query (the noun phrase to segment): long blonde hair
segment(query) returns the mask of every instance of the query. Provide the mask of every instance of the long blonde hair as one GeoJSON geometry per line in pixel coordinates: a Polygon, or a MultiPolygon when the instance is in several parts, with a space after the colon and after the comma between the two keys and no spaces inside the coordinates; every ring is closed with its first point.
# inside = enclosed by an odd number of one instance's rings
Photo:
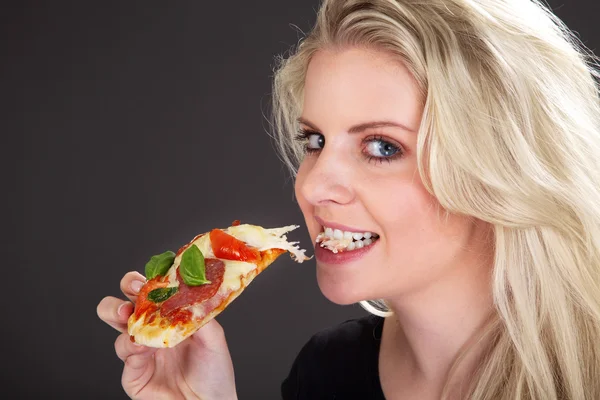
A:
{"type": "MultiPolygon", "coordinates": [[[[374,48],[394,54],[407,66],[421,89],[425,108],[418,136],[418,168],[425,186],[448,212],[471,216],[494,225],[495,253],[492,288],[498,316],[483,331],[491,343],[473,381],[468,399],[510,399],[600,399],[600,110],[597,59],[544,4],[537,0],[324,0],[314,28],[288,58],[281,59],[273,82],[273,120],[280,155],[294,173],[303,156],[303,149],[292,139],[298,128],[296,119],[301,111],[306,70],[313,54],[320,49],[359,46],[374,48]]],[[[373,303],[379,310],[382,302],[373,303]]]]}

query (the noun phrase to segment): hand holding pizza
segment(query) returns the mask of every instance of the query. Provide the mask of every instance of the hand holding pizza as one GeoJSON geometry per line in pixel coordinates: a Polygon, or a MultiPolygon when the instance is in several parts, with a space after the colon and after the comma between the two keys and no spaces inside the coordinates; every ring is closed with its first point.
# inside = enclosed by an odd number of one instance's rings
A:
{"type": "Polygon", "coordinates": [[[116,353],[125,363],[121,384],[129,396],[136,399],[158,398],[209,399],[237,399],[233,367],[223,330],[214,318],[239,296],[253,279],[287,250],[295,261],[300,262],[308,259],[294,242],[288,242],[285,234],[298,226],[267,229],[252,225],[241,225],[236,221],[229,228],[212,230],[195,238],[176,253],[168,252],[152,257],[146,266],[146,277],[136,272],[128,272],[121,281],[121,290],[131,302],[124,301],[114,297],[105,297],[98,306],[97,313],[102,320],[122,333],[115,342],[116,353]]]}
{"type": "Polygon", "coordinates": [[[115,349],[119,358],[124,361],[122,384],[127,395],[134,399],[180,398],[187,399],[237,399],[233,367],[223,330],[214,319],[186,340],[173,348],[158,349],[134,344],[127,333],[127,321],[133,311],[139,290],[146,280],[142,275],[136,272],[128,272],[121,281],[121,289],[130,302],[112,297],[105,297],[98,306],[98,314],[103,321],[122,332],[115,342],[115,349]]]}

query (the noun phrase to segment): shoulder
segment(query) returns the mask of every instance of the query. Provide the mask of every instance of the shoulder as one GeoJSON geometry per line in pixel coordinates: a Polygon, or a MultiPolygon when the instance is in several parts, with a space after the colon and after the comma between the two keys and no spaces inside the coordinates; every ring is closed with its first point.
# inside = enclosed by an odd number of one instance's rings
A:
{"type": "Polygon", "coordinates": [[[346,321],[333,327],[323,330],[312,336],[299,353],[288,376],[282,384],[283,399],[356,398],[348,396],[348,392],[358,396],[361,391],[370,393],[379,385],[377,368],[379,348],[383,318],[371,315],[365,317],[346,321]]]}
{"type": "Polygon", "coordinates": [[[304,353],[315,353],[320,356],[323,356],[332,353],[338,354],[338,350],[353,348],[362,349],[364,345],[371,344],[377,344],[381,337],[381,329],[383,322],[383,318],[372,315],[360,318],[349,320],[330,328],[328,328],[313,335],[303,349],[304,353]]]}

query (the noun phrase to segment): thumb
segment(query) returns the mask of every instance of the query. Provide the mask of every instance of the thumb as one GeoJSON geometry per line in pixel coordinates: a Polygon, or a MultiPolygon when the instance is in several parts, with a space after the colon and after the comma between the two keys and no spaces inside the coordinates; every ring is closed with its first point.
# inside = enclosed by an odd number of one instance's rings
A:
{"type": "Polygon", "coordinates": [[[215,320],[211,320],[189,338],[188,356],[185,371],[186,380],[200,399],[237,399],[234,371],[223,328],[215,320]]]}
{"type": "Polygon", "coordinates": [[[191,336],[193,344],[204,349],[218,352],[227,351],[227,345],[223,328],[215,319],[212,319],[191,336]]]}
{"type": "Polygon", "coordinates": [[[158,349],[134,344],[130,339],[128,333],[124,333],[119,336],[115,342],[115,346],[116,352],[120,359],[125,363],[122,375],[122,385],[128,395],[132,396],[141,390],[152,377],[155,369],[154,355],[158,349]]]}

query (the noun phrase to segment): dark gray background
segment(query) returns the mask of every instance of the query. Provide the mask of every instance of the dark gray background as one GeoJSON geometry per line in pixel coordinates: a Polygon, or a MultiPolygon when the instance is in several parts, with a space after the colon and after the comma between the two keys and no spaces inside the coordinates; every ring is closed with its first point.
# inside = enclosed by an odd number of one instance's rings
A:
{"type": "MultiPolygon", "coordinates": [[[[121,362],[112,351],[117,333],[97,319],[95,307],[104,295],[120,295],[118,285],[123,274],[132,269],[141,271],[150,255],[177,248],[198,233],[227,225],[234,219],[270,227],[304,222],[293,198],[293,183],[280,163],[265,129],[274,57],[297,43],[301,31],[309,30],[319,3],[315,0],[199,1],[167,2],[19,2],[0,11],[2,54],[0,89],[2,95],[2,165],[4,210],[3,238],[4,270],[1,393],[16,391],[16,398],[109,399],[126,398],[120,386],[121,362]]],[[[313,261],[297,265],[284,255],[217,319],[225,328],[236,371],[240,399],[278,399],[280,381],[285,377],[297,352],[315,331],[365,313],[358,305],[342,307],[329,303],[317,289],[313,261]]],[[[600,43],[600,31],[595,20],[600,13],[597,0],[550,1],[558,13],[594,50],[600,43]]],[[[290,236],[311,248],[307,233],[302,228],[290,236]]]]}

